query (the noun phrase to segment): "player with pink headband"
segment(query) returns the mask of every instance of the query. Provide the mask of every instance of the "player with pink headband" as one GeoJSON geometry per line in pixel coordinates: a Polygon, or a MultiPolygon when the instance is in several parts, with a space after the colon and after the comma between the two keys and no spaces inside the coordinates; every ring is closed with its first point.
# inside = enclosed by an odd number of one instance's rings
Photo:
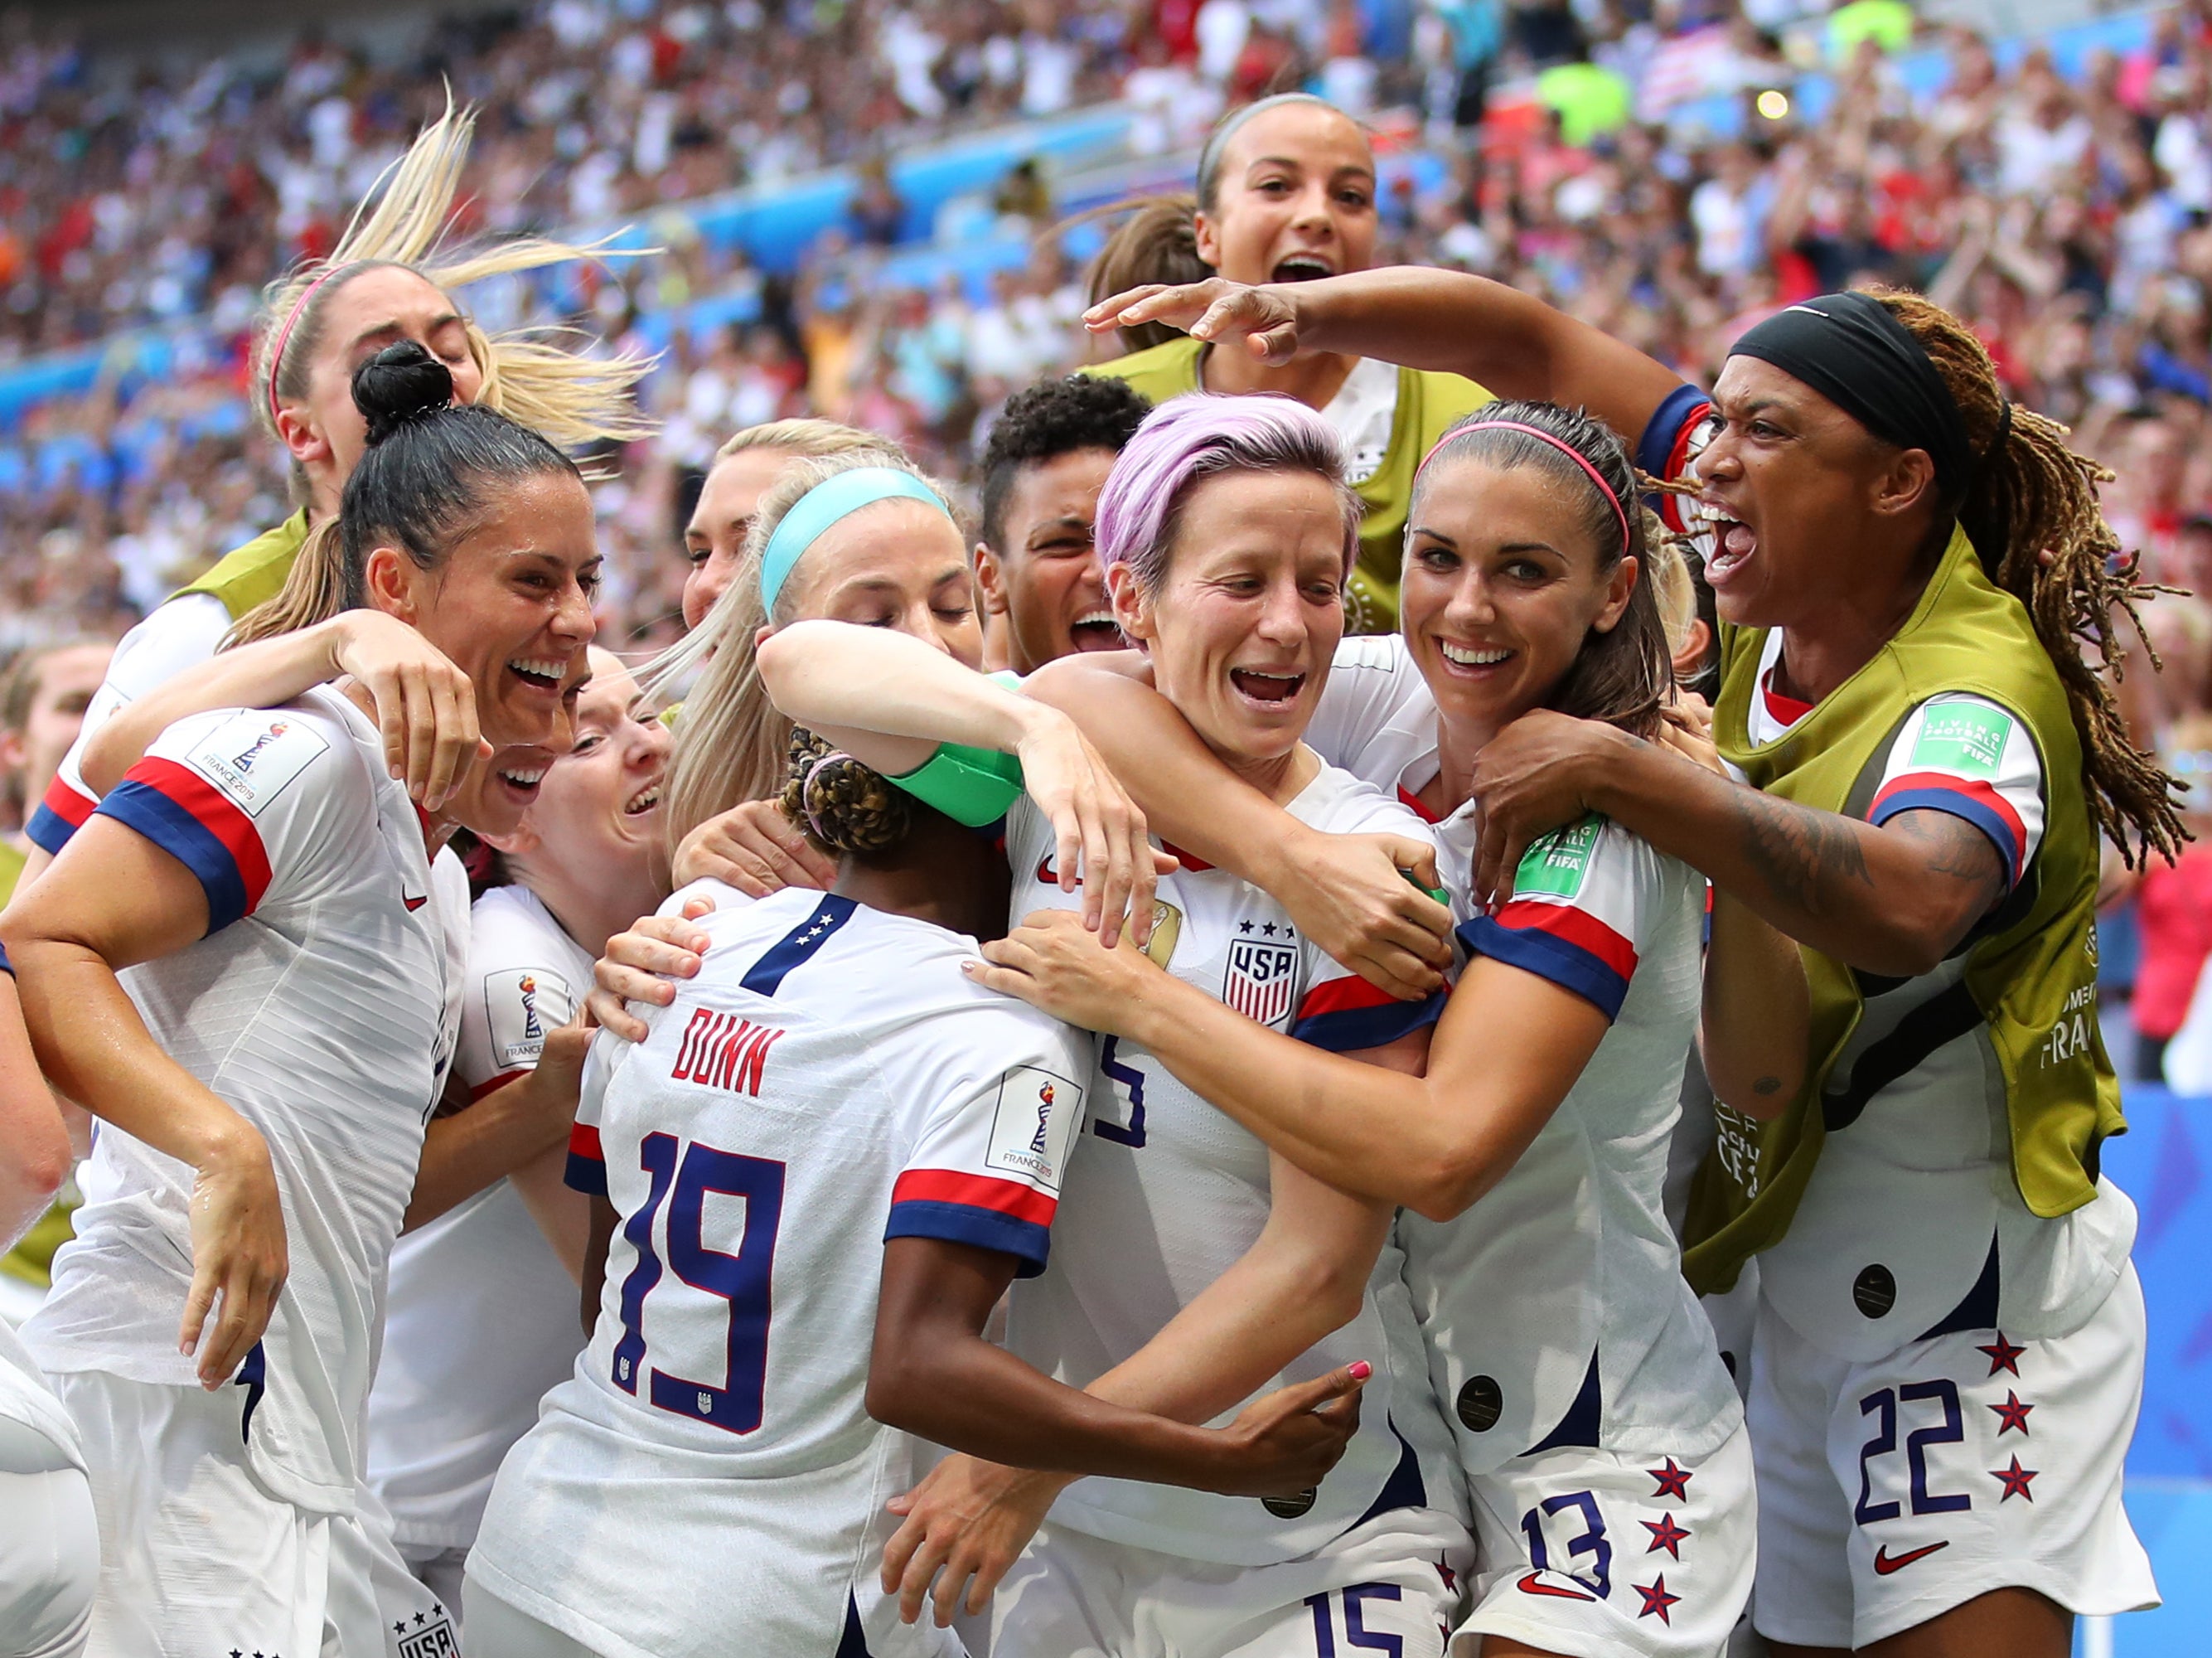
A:
{"type": "Polygon", "coordinates": [[[526,331],[492,336],[476,326],[454,295],[467,283],[593,255],[593,250],[531,237],[459,249],[443,241],[474,128],[471,110],[448,108],[381,178],[329,255],[286,274],[267,290],[251,357],[249,402],[257,422],[290,456],[294,513],[234,551],[149,614],[122,640],[73,747],[26,829],[36,846],[20,885],[27,886],[98,805],[81,774],[82,743],[116,708],[208,658],[235,627],[240,638],[258,639],[327,619],[341,608],[335,528],[342,490],[367,447],[366,428],[349,392],[353,371],[386,346],[412,339],[447,366],[458,402],[481,403],[536,430],[565,450],[600,440],[641,437],[653,426],[635,408],[633,389],[652,364],[630,357],[591,357],[560,349],[526,331]]]}
{"type": "MultiPolygon", "coordinates": [[[[1533,708],[1566,710],[1711,754],[1672,698],[1667,645],[1645,564],[1657,522],[1632,498],[1637,480],[1620,440],[1588,415],[1540,403],[1494,404],[1452,427],[1421,468],[1411,494],[1399,635],[1343,643],[1306,738],[1326,759],[1396,796],[1431,822],[1463,963],[1420,1079],[1349,1064],[1280,1037],[1127,952],[1102,952],[1043,915],[986,950],[981,980],[1135,1046],[1296,1166],[1357,1195],[1404,1205],[1396,1232],[1435,1386],[1469,1483],[1480,1561],[1456,1631],[1498,1654],[1707,1655],[1724,1645],[1751,1590],[1756,1507],[1744,1417],[1706,1319],[1685,1283],[1661,1198],[1685,1051],[1695,1033],[1722,1098],[1764,1114],[1795,1087],[1806,1007],[1794,949],[1735,905],[1721,904],[1699,982],[1705,886],[1686,866],[1595,816],[1534,845],[1509,905],[1482,914],[1469,893],[1478,827],[1468,788],[1476,755],[1496,732],[1533,708]]],[[[1115,765],[1144,755],[1146,810],[1161,832],[1206,860],[1278,832],[1279,808],[1211,758],[1158,695],[1098,660],[1053,665],[1027,687],[1069,708],[1115,765]]],[[[961,1569],[1000,1570],[1004,1510],[1022,1499],[1007,1492],[934,1492],[933,1539],[961,1569]]]]}

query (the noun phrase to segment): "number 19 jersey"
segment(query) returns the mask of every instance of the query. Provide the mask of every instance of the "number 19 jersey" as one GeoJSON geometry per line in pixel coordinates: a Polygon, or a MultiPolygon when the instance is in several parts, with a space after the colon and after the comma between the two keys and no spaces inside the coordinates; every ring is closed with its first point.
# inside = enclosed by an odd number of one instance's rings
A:
{"type": "Polygon", "coordinates": [[[720,891],[702,966],[635,1046],[599,1037],[587,1067],[571,1161],[571,1184],[605,1195],[618,1216],[594,1338],[500,1472],[468,1570],[497,1597],[602,1653],[663,1657],[740,1650],[760,1658],[826,1658],[846,1650],[905,1655],[957,1652],[946,1632],[902,1626],[874,1589],[886,1503],[915,1477],[911,1441],[869,1417],[864,1399],[885,1240],[927,1236],[1010,1253],[1024,1274],[1042,1271],[1067,1152],[1085,1118],[1089,1041],[1056,1021],[970,983],[959,970],[975,941],[836,896],[793,888],[748,905],[720,891]]]}

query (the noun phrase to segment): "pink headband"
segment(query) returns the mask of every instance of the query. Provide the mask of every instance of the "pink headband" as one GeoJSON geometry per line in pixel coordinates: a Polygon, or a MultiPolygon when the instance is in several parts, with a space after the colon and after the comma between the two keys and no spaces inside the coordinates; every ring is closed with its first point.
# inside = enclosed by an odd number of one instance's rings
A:
{"type": "Polygon", "coordinates": [[[269,362],[267,395],[273,424],[279,413],[277,382],[283,355],[295,326],[307,304],[316,292],[344,266],[332,266],[317,276],[302,292],[289,309],[277,335],[269,362]]]}
{"type": "Polygon", "coordinates": [[[852,756],[842,751],[832,751],[816,759],[803,776],[800,786],[801,808],[818,839],[828,844],[831,839],[823,829],[818,815],[809,798],[815,777],[827,765],[835,761],[853,759],[852,756]]]}
{"type": "Polygon", "coordinates": [[[1477,421],[1455,429],[1425,458],[1415,473],[1416,484],[1422,470],[1443,450],[1445,443],[1464,434],[1482,430],[1507,430],[1529,436],[1545,442],[1571,459],[1587,474],[1614,511],[1623,537],[1624,552],[1632,545],[1628,517],[1616,491],[1591,461],[1573,447],[1555,436],[1533,425],[1514,421],[1477,421]]]}

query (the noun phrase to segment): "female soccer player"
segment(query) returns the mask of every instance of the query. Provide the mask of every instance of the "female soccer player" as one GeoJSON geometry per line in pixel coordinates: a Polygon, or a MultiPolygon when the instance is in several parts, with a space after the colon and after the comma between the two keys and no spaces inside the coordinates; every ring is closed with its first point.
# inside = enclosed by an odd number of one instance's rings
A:
{"type": "Polygon", "coordinates": [[[1723,1288],[1756,1253],[1759,1295],[1749,1408],[1763,1497],[1755,1625],[1786,1652],[2002,1650],[2045,1658],[2068,1651],[2072,1617],[2154,1604],[2156,1589],[2120,1502],[2123,1458],[2138,1409],[2144,1346],[2142,1298],[2130,1262],[2134,1207],[2098,1170],[2098,1145],[2122,1126],[2118,1087],[2093,1019],[2098,835],[2172,852],[2175,823],[2166,778],[2126,741],[2106,682],[2083,660],[2082,636],[2110,639],[2110,612],[2130,599],[2130,570],[2097,509],[2094,465],[2068,452],[2063,428],[2009,403],[1972,332],[1925,299],[1893,293],[1825,296],[1789,308],[1739,339],[1713,392],[1720,428],[1695,468],[1717,548],[1706,566],[1728,637],[1716,736],[1747,784],[1717,777],[1618,731],[1545,713],[1518,722],[1483,753],[1472,783],[1485,815],[1478,891],[1502,890],[1533,837],[1595,809],[1682,859],[1804,946],[1813,989],[1805,1083],[1773,1125],[1735,1125],[1708,1169],[1686,1264],[1696,1282],[1723,1288]]]}
{"type": "MultiPolygon", "coordinates": [[[[1154,215],[1167,235],[1194,235],[1198,259],[1228,280],[1242,283],[1296,283],[1369,269],[1377,229],[1376,161],[1364,129],[1340,108],[1310,93],[1289,93],[1259,100],[1224,116],[1209,137],[1199,162],[1194,214],[1186,227],[1154,215]]],[[[1407,497],[1416,465],[1452,420],[1489,400],[1490,392],[1458,375],[1402,369],[1359,355],[1314,355],[1293,363],[1265,363],[1243,352],[1213,353],[1205,340],[1184,337],[1085,370],[1123,380],[1156,404],[1191,391],[1285,393],[1322,412],[1341,439],[1363,511],[1358,564],[1346,587],[1352,631],[1384,631],[1393,625],[1407,497]]]]}
{"type": "MultiPolygon", "coordinates": [[[[74,1658],[83,1650],[99,1570],[99,1542],[84,1455],[75,1426],[7,1320],[0,1318],[0,1658],[74,1658]]],[[[0,951],[0,1245],[11,1245],[43,1215],[72,1164],[70,1137],[34,1059],[21,1017],[12,968],[0,951]]]]}
{"type": "MultiPolygon", "coordinates": [[[[448,1608],[458,1605],[462,1566],[502,1457],[537,1418],[539,1399],[571,1371],[583,1338],[576,1313],[587,1222],[584,1201],[562,1184],[568,1125],[543,1110],[543,1152],[399,1240],[392,1253],[383,1354],[368,1407],[368,1480],[392,1515],[399,1551],[448,1608]]],[[[542,1068],[560,1071],[571,1104],[586,1030],[571,1025],[606,936],[659,901],[666,887],[659,803],[669,737],[619,659],[594,646],[568,752],[550,764],[519,828],[484,838],[498,850],[504,881],[473,905],[455,1080],[471,1103],[457,1119],[501,1104],[511,1086],[542,1068]]]]}
{"type": "MultiPolygon", "coordinates": [[[[591,256],[591,251],[532,237],[461,252],[441,244],[473,131],[473,112],[448,109],[380,180],[329,256],[289,273],[265,294],[247,372],[257,421],[289,454],[296,511],[279,525],[233,552],[125,635],[84,720],[88,736],[114,709],[211,655],[228,632],[263,605],[239,637],[257,639],[322,620],[339,607],[338,511],[345,483],[367,447],[364,422],[349,393],[351,377],[363,362],[398,339],[414,340],[449,368],[455,400],[501,410],[562,447],[647,435],[652,426],[634,407],[633,389],[652,365],[637,358],[583,356],[551,346],[531,330],[490,337],[468,318],[452,295],[470,282],[591,256]]],[[[81,744],[72,749],[27,831],[39,847],[24,874],[33,879],[91,813],[98,796],[81,785],[81,744]]]]}
{"type": "MultiPolygon", "coordinates": [[[[1473,1492],[1480,1560],[1473,1613],[1459,1626],[1493,1652],[1698,1654],[1723,1643],[1749,1593],[1753,1501],[1748,1449],[1733,1389],[1680,1271],[1661,1196],[1684,1055],[1697,1024],[1702,882],[1615,828],[1593,819],[1541,849],[1542,890],[1497,916],[1477,916],[1466,894],[1476,826],[1465,784],[1483,744],[1528,708],[1550,704],[1656,733],[1670,680],[1656,592],[1640,578],[1650,550],[1623,446],[1593,419],[1545,405],[1493,405],[1455,427],[1423,468],[1413,497],[1401,639],[1348,642],[1311,728],[1318,744],[1433,821],[1468,960],[1421,1082],[1348,1068],[1273,1036],[1237,1013],[1118,953],[1066,951],[1055,930],[1031,925],[988,949],[1000,987],[1054,997],[1134,1042],[1309,1173],[1419,1211],[1400,1227],[1412,1295],[1473,1492]]],[[[1705,971],[1710,1064],[1724,1094],[1758,1109],[1782,1087],[1804,1018],[1802,983],[1789,946],[1741,911],[1725,910],[1705,971]]],[[[918,1504],[917,1530],[985,1588],[1036,1484],[974,1481],[956,1467],[918,1504]],[[1003,1509],[975,1539],[962,1536],[957,1513],[988,1503],[1003,1509]]],[[[1191,818],[1265,805],[1182,735],[1161,730],[1146,746],[1160,758],[1151,789],[1179,793],[1191,818]]]]}
{"type": "Polygon", "coordinates": [[[605,1286],[592,1343],[501,1470],[468,1571],[469,1649],[479,1658],[545,1658],[732,1649],[769,1658],[848,1653],[958,1655],[949,1631],[906,1627],[872,1580],[884,1503],[913,1476],[912,1433],[1014,1461],[1270,1496],[1296,1492],[1327,1472],[1353,1429],[1364,1367],[1347,1366],[1256,1403],[1225,1431],[1191,1428],[1061,1386],[981,1337],[990,1311],[1015,1276],[1043,1270],[1059,1194],[1087,1112],[1087,1046],[1075,1032],[963,982],[955,965],[1004,914],[1005,876],[992,845],[799,733],[785,807],[842,864],[833,893],[788,890],[716,913],[706,967],[639,1044],[595,1048],[579,1119],[572,1179],[592,1195],[605,1286]]]}
{"type": "Polygon", "coordinates": [[[173,725],[113,790],[53,869],[11,913],[5,942],[24,974],[26,1022],[53,1083],[103,1119],[75,1241],[58,1256],[56,1290],[24,1335],[83,1435],[104,1545],[93,1651],[397,1649],[392,1624],[428,1628],[437,1609],[357,1510],[360,1421],[376,1351],[377,1294],[457,1031],[466,886],[439,845],[451,820],[501,832],[529,802],[547,745],[566,735],[564,686],[591,636],[590,594],[599,566],[589,500],[574,466],[540,436],[483,408],[453,407],[452,374],[417,346],[390,346],[355,375],[371,441],[340,506],[347,599],[407,621],[466,673],[493,759],[472,769],[448,820],[426,817],[391,777],[362,695],[314,691],[278,711],[225,710],[173,725]]]}
{"type": "MultiPolygon", "coordinates": [[[[994,1654],[1301,1652],[1364,1633],[1413,1654],[1438,1655],[1468,1552],[1461,1488],[1422,1358],[1385,1205],[1348,1199],[1235,1129],[1137,1045],[1107,1039],[1098,1049],[1095,1123],[1071,1163],[1060,1247],[1049,1272],[1016,1291],[1008,1326],[1012,1348],[1080,1384],[1127,1362],[1212,1286],[1225,1314],[1181,1381],[1218,1412],[1285,1366],[1296,1375],[1364,1356],[1378,1366],[1360,1433],[1331,1478],[1294,1503],[1265,1505],[1097,1480],[1070,1485],[990,1615],[994,1654]]],[[[1342,586],[1357,551],[1357,502],[1341,481],[1341,451],[1328,424],[1290,399],[1184,398],[1155,411],[1118,459],[1100,498],[1097,532],[1123,631],[1145,642],[1159,686],[1220,763],[1294,817],[1325,833],[1393,831],[1416,844],[1421,826],[1403,807],[1321,763],[1302,741],[1343,626],[1342,586]]],[[[1194,860],[1161,881],[1150,947],[1178,978],[1304,1042],[1417,1070],[1441,998],[1396,1003],[1324,956],[1270,895],[1226,871],[1194,860]]],[[[781,707],[890,763],[929,761],[906,785],[929,799],[960,757],[929,737],[1006,748],[1039,717],[1036,704],[988,680],[902,651],[878,655],[860,631],[810,622],[763,641],[761,669],[781,707]]],[[[1061,862],[1032,808],[1018,801],[1006,826],[1014,916],[1054,902],[1061,862]]],[[[931,1570],[906,1576],[908,1612],[918,1611],[931,1570]]],[[[939,1618],[950,1615],[958,1586],[940,1586],[939,1618]]]]}

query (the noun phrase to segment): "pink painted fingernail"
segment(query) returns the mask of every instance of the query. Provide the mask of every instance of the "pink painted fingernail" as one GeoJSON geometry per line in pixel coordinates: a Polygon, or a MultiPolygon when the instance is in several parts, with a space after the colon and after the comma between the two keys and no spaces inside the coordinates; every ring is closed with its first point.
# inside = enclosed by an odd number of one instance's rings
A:
{"type": "Polygon", "coordinates": [[[1349,1373],[1354,1380],[1364,1381],[1370,1378],[1373,1373],[1371,1364],[1365,1361],[1357,1361],[1349,1367],[1349,1373]]]}

